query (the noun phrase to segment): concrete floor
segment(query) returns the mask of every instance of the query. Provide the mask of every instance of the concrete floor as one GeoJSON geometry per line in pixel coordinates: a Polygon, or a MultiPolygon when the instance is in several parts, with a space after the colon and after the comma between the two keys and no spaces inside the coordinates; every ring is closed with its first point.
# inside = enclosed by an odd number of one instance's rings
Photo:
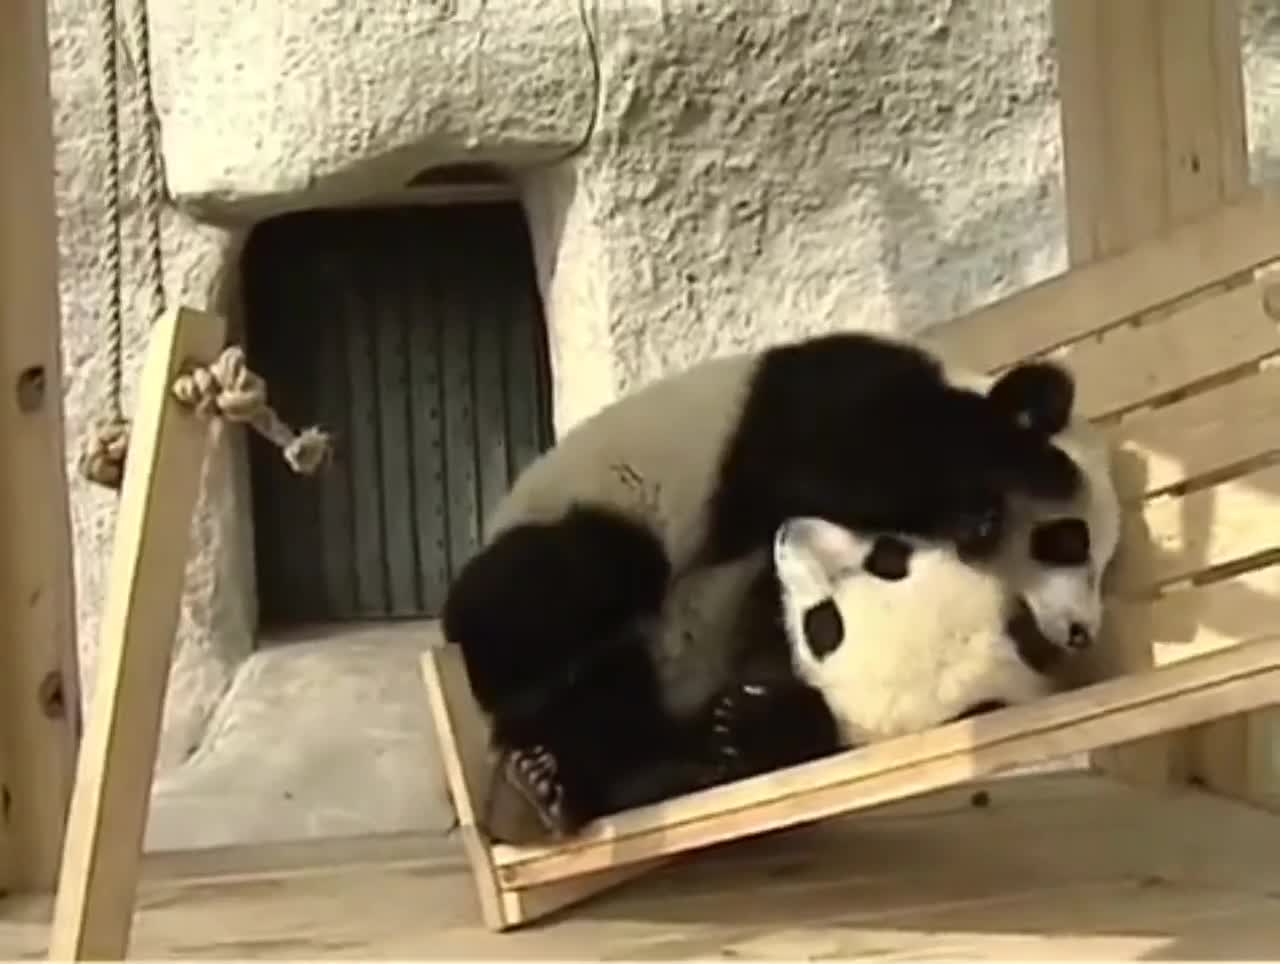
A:
{"type": "Polygon", "coordinates": [[[171,850],[401,832],[446,833],[453,822],[417,656],[440,639],[435,622],[318,628],[268,640],[239,670],[198,750],[187,762],[160,775],[155,785],[146,842],[149,851],[171,850]]]}

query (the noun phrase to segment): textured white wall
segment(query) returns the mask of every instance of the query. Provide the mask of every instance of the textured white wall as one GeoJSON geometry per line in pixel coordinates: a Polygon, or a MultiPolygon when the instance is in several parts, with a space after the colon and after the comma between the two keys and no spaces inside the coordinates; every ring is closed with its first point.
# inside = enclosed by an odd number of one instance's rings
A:
{"type": "MultiPolygon", "coordinates": [[[[910,331],[1022,287],[1065,267],[1055,75],[1046,0],[862,0],[858,2],[727,0],[343,0],[158,0],[150,5],[152,66],[167,187],[181,205],[162,214],[167,298],[209,305],[239,232],[264,213],[391,190],[432,164],[471,160],[514,164],[531,221],[552,336],[557,424],[563,430],[619,393],[676,366],[732,348],[838,327],[910,331]]],[[[162,748],[163,790],[188,809],[157,807],[164,842],[270,836],[303,813],[306,834],[422,825],[411,798],[432,794],[432,774],[410,777],[425,725],[414,689],[389,682],[413,671],[411,655],[392,647],[353,670],[350,652],[311,650],[291,692],[364,722],[369,743],[316,744],[315,727],[262,716],[280,697],[290,672],[250,653],[255,614],[246,483],[234,437],[214,450],[199,511],[162,748]],[[316,759],[344,767],[371,803],[334,805],[316,774],[316,759]],[[182,814],[237,779],[236,805],[209,806],[199,834],[182,814]],[[268,729],[296,751],[268,760],[251,756],[268,729]]],[[[110,232],[102,203],[107,161],[97,0],[51,0],[69,433],[74,440],[99,410],[110,232]]],[[[1246,0],[1246,59],[1254,175],[1280,177],[1280,8],[1271,0],[1246,0]]],[[[145,279],[147,223],[139,177],[144,113],[130,111],[123,131],[127,386],[155,305],[145,279]]],[[[76,479],[72,484],[81,650],[90,673],[115,497],[76,479]]],[[[130,96],[140,51],[126,43],[120,81],[130,96]]]]}

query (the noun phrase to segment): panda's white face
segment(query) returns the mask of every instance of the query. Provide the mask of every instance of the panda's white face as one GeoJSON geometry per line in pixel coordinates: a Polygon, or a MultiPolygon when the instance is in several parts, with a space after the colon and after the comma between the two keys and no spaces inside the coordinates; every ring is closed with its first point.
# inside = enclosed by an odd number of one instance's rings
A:
{"type": "Polygon", "coordinates": [[[1014,592],[1022,597],[1032,612],[1041,633],[1056,646],[1075,649],[1088,647],[1099,636],[1103,615],[1102,577],[1117,549],[1121,510],[1110,472],[1109,453],[1103,433],[1082,420],[1075,420],[1054,441],[1081,467],[1084,486],[1069,504],[1037,502],[1015,494],[1010,499],[1007,531],[998,559],[992,563],[1014,592]]]}
{"type": "Polygon", "coordinates": [[[1005,536],[996,557],[980,567],[960,561],[950,546],[897,537],[886,541],[861,536],[820,519],[791,519],[775,535],[774,559],[782,593],[784,621],[798,675],[825,695],[849,742],[859,742],[937,725],[985,702],[1023,703],[1057,687],[1063,655],[1090,645],[1099,635],[1103,613],[1102,578],[1119,540],[1120,506],[1111,478],[1108,448],[1102,432],[1075,418],[1054,440],[1083,470],[1084,487],[1070,503],[1050,504],[1011,496],[1005,536]],[[901,560],[878,549],[895,543],[908,549],[901,560]]]}
{"type": "Polygon", "coordinates": [[[774,559],[782,594],[784,622],[797,675],[824,695],[847,743],[855,744],[917,731],[947,721],[984,702],[1023,703],[1050,691],[1052,683],[1024,659],[1009,629],[1021,611],[1018,597],[995,571],[961,562],[950,545],[900,537],[870,539],[818,518],[792,519],[780,527],[774,541],[774,559]]]}

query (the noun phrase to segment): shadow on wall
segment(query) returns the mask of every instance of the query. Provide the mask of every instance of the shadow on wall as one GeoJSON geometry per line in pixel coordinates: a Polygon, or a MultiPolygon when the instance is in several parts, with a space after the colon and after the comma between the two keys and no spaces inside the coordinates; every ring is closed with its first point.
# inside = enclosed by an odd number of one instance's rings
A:
{"type": "Polygon", "coordinates": [[[1056,168],[1017,194],[1001,196],[1000,200],[977,208],[972,216],[952,225],[941,222],[937,208],[915,187],[887,168],[873,182],[884,217],[879,260],[895,316],[908,333],[954,318],[985,303],[1013,293],[1065,268],[1065,223],[1062,211],[1060,177],[1056,168]]]}
{"type": "MultiPolygon", "coordinates": [[[[1049,173],[1021,192],[976,209],[972,217],[944,226],[935,208],[916,187],[886,168],[874,181],[884,216],[879,259],[893,311],[907,333],[950,320],[993,300],[1012,294],[1066,268],[1064,197],[1059,172],[1049,173]],[[1010,238],[1010,226],[1024,233],[1024,240],[1003,246],[991,242],[1010,238]]],[[[1252,182],[1280,182],[1280,143],[1254,145],[1249,154],[1252,182]]]]}

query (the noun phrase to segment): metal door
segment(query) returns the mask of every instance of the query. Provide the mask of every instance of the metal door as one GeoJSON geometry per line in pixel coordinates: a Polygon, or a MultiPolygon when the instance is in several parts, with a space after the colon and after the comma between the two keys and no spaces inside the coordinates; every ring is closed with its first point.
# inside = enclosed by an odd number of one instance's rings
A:
{"type": "Polygon", "coordinates": [[[262,439],[252,438],[251,459],[258,589],[264,627],[317,621],[437,616],[451,576],[475,549],[485,518],[518,470],[551,443],[550,382],[545,329],[525,220],[517,203],[504,202],[472,205],[396,207],[302,212],[275,218],[256,227],[241,258],[249,362],[267,378],[272,400],[291,425],[318,423],[336,434],[336,462],[318,478],[295,477],[262,439]]]}

